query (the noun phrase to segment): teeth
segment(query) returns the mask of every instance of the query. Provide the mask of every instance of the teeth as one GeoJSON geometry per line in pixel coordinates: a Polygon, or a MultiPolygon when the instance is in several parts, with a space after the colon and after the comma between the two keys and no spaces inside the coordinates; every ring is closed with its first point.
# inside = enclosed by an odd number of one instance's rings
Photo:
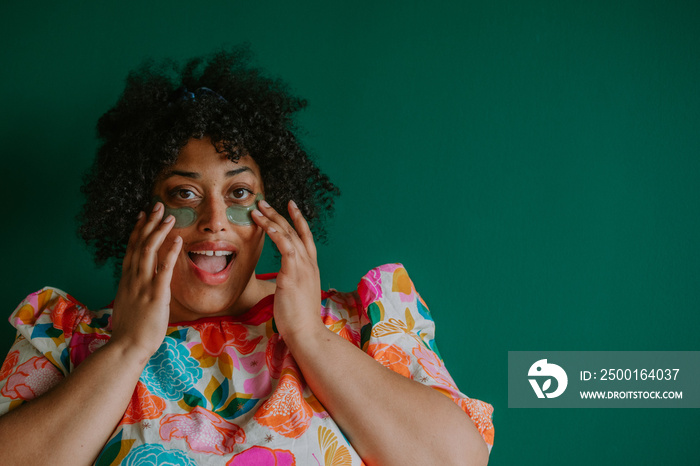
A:
{"type": "Polygon", "coordinates": [[[209,250],[205,251],[203,250],[201,251],[189,251],[192,253],[196,254],[200,254],[210,256],[222,256],[231,255],[234,253],[231,251],[213,251],[209,250]]]}

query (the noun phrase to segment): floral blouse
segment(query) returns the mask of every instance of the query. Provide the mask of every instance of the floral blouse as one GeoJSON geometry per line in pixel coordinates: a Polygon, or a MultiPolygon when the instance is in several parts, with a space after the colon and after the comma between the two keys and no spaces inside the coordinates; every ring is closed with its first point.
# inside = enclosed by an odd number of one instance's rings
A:
{"type": "MultiPolygon", "coordinates": [[[[276,331],[273,315],[273,295],[269,295],[240,317],[215,317],[170,325],[163,343],[145,366],[123,417],[97,459],[96,465],[299,465],[359,465],[363,463],[338,426],[309,389],[287,346],[276,331]]],[[[493,442],[492,406],[460,393],[444,365],[434,341],[434,324],[429,311],[401,264],[387,264],[373,269],[361,279],[356,292],[342,293],[332,290],[322,294],[321,315],[326,326],[393,371],[431,387],[450,398],[469,415],[491,450],[493,442]]],[[[9,318],[19,333],[0,371],[0,415],[44,393],[110,339],[112,307],[92,312],[65,292],[48,287],[28,296],[9,318]]],[[[273,280],[274,274],[262,278],[273,280]]]]}

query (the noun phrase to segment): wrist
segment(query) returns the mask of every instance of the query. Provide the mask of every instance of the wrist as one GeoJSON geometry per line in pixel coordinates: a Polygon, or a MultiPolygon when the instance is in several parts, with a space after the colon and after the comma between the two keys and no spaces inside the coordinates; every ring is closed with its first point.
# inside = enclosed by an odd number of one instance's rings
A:
{"type": "Polygon", "coordinates": [[[280,335],[292,352],[298,351],[301,349],[306,349],[313,350],[320,343],[334,337],[336,335],[325,326],[322,321],[319,320],[317,324],[300,328],[296,331],[289,331],[280,335]]]}
{"type": "Polygon", "coordinates": [[[111,339],[103,348],[104,350],[112,352],[122,361],[127,364],[144,367],[155,351],[124,339],[111,339]]]}

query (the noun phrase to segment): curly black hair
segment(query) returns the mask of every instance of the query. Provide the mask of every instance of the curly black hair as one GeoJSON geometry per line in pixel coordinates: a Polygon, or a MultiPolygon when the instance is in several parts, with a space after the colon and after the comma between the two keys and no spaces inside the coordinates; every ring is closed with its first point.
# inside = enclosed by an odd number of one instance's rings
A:
{"type": "Polygon", "coordinates": [[[306,100],[295,97],[281,80],[265,77],[260,69],[252,66],[249,46],[243,45],[229,51],[221,51],[210,56],[191,59],[182,66],[170,60],[159,63],[150,60],[128,75],[125,89],[118,102],[99,119],[97,128],[100,144],[93,165],[86,175],[81,189],[86,199],[79,217],[79,234],[92,250],[98,266],[114,259],[115,276],[119,275],[129,236],[135,224],[138,212],[149,207],[156,178],[169,166],[174,164],[182,148],[192,138],[209,137],[219,152],[224,153],[234,162],[244,155],[250,155],[260,167],[267,201],[278,211],[285,214],[288,200],[294,199],[311,226],[317,240],[325,241],[324,220],[332,214],[334,199],[341,192],[319,169],[298,140],[293,115],[307,105],[306,100]]]}

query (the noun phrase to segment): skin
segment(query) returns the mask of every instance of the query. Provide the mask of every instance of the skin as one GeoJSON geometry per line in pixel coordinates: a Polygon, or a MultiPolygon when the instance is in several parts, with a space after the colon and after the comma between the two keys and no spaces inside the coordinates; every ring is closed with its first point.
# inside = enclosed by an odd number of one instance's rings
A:
{"type": "Polygon", "coordinates": [[[7,464],[92,464],[123,414],[146,362],[161,344],[169,322],[190,320],[213,315],[240,315],[265,296],[274,293],[274,317],[278,329],[314,394],[336,421],[367,465],[389,465],[438,464],[485,465],[488,460],[487,448],[471,420],[451,400],[432,389],[393,372],[324,326],[319,315],[321,292],[315,245],[309,226],[292,200],[288,207],[293,226],[263,200],[253,214],[254,225],[238,226],[228,223],[224,209],[247,189],[252,193],[264,192],[259,169],[251,157],[242,157],[237,165],[218,153],[208,139],[192,140],[184,147],[175,165],[157,181],[154,192],[169,203],[191,203],[198,211],[197,223],[183,229],[173,229],[173,218],[163,219],[163,208],[159,202],[150,214],[140,216],[129,241],[113,312],[113,338],[49,392],[0,418],[0,449],[7,464]],[[222,244],[237,251],[229,275],[223,283],[214,285],[202,282],[192,270],[188,252],[203,242],[222,244]],[[281,267],[275,284],[255,279],[254,272],[266,233],[281,251],[281,267]]]}

